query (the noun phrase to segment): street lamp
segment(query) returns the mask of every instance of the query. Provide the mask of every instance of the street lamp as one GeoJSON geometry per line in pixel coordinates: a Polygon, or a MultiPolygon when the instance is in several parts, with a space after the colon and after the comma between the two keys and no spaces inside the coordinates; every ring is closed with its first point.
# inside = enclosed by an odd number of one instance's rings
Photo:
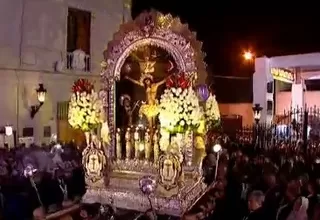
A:
{"type": "Polygon", "coordinates": [[[35,118],[34,117],[41,107],[45,101],[46,97],[47,91],[44,87],[43,84],[39,84],[39,88],[36,89],[37,94],[37,98],[39,103],[40,104],[31,106],[30,114],[31,118],[35,118]]]}
{"type": "Polygon", "coordinates": [[[254,115],[254,119],[257,125],[259,123],[261,116],[261,112],[263,108],[259,105],[261,104],[256,104],[252,107],[254,115]]]}
{"type": "Polygon", "coordinates": [[[213,147],[213,151],[216,153],[218,153],[222,148],[220,144],[215,144],[213,147]]]}
{"type": "Polygon", "coordinates": [[[217,155],[217,157],[215,167],[215,174],[214,179],[216,182],[217,177],[218,169],[220,154],[220,152],[222,148],[220,144],[216,144],[213,146],[213,150],[217,155]]]}
{"type": "Polygon", "coordinates": [[[7,136],[11,136],[13,134],[13,130],[12,126],[5,126],[5,135],[7,136]]]}
{"type": "Polygon", "coordinates": [[[247,61],[252,61],[254,57],[254,55],[251,51],[247,51],[243,53],[243,58],[247,61]]]}

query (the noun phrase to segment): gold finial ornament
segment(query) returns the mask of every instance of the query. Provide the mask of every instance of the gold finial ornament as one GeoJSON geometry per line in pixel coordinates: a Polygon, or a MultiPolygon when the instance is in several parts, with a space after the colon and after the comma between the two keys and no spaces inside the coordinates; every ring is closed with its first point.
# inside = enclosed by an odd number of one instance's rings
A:
{"type": "Polygon", "coordinates": [[[159,14],[157,18],[156,23],[159,28],[165,29],[169,29],[171,26],[174,19],[173,19],[172,15],[168,14],[168,15],[159,14]]]}

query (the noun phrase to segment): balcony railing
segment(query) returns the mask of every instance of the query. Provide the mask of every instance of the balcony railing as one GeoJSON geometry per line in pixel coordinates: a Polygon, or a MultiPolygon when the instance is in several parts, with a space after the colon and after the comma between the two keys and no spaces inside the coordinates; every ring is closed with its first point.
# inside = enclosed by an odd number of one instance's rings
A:
{"type": "Polygon", "coordinates": [[[82,71],[86,72],[90,72],[90,55],[79,49],[72,52],[68,52],[66,58],[66,66],[68,70],[82,71]]]}

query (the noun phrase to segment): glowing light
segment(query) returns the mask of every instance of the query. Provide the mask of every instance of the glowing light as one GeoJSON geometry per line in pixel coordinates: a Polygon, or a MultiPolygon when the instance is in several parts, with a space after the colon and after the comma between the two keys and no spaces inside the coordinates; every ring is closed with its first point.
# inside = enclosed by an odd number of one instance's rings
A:
{"type": "Polygon", "coordinates": [[[10,126],[5,126],[5,135],[7,136],[11,136],[13,133],[13,128],[10,126]]]}
{"type": "Polygon", "coordinates": [[[39,84],[39,88],[37,89],[36,89],[38,101],[41,103],[45,103],[44,102],[46,98],[46,95],[47,91],[44,87],[43,84],[39,84]]]}
{"type": "Polygon", "coordinates": [[[243,56],[245,60],[249,60],[247,61],[252,60],[253,60],[254,56],[252,52],[251,51],[247,51],[245,52],[244,52],[243,56]]]}
{"type": "Polygon", "coordinates": [[[220,151],[222,148],[220,144],[215,144],[213,147],[213,151],[216,153],[220,151]]]}
{"type": "Polygon", "coordinates": [[[143,151],[145,147],[144,144],[145,143],[140,143],[139,146],[139,151],[143,151]]]}

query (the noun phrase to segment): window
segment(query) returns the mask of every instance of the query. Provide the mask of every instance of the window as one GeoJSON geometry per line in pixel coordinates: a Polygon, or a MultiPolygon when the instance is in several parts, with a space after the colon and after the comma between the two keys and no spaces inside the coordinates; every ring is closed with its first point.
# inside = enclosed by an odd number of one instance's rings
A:
{"type": "Polygon", "coordinates": [[[276,86],[277,90],[281,92],[291,91],[292,84],[290,83],[288,83],[276,80],[276,84],[277,82],[276,86]]]}
{"type": "Polygon", "coordinates": [[[308,91],[320,91],[320,80],[316,79],[318,80],[306,80],[305,82],[307,92],[308,91]]]}
{"type": "Polygon", "coordinates": [[[23,133],[22,131],[23,135],[22,133],[23,137],[33,137],[33,132],[34,134],[33,129],[32,127],[26,127],[24,128],[23,129],[23,133]]]}
{"type": "Polygon", "coordinates": [[[87,66],[83,69],[88,71],[89,70],[89,66],[90,44],[90,40],[91,18],[91,13],[89,12],[77,9],[69,8],[68,12],[67,27],[67,51],[69,55],[68,57],[67,58],[67,67],[68,69],[72,69],[72,56],[70,56],[70,54],[74,52],[76,50],[82,50],[86,55],[86,60],[85,58],[86,65],[87,66]]]}
{"type": "Polygon", "coordinates": [[[269,101],[271,100],[267,101],[267,113],[268,115],[272,115],[273,113],[273,101],[269,101]]]}
{"type": "Polygon", "coordinates": [[[273,83],[274,85],[273,81],[269,82],[267,84],[267,93],[273,93],[273,83]]]}
{"type": "Polygon", "coordinates": [[[43,133],[44,137],[51,137],[51,127],[49,126],[44,126],[44,135],[43,133]]]}

